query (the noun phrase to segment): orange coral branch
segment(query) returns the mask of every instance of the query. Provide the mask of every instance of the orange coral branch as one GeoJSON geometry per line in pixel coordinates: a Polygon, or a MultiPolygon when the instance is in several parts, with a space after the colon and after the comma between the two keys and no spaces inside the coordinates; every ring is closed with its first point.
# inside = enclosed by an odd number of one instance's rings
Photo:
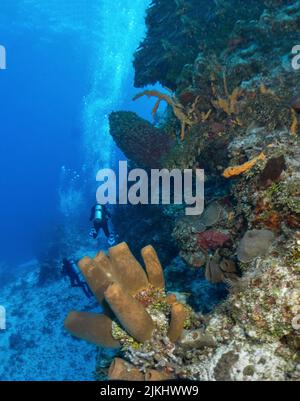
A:
{"type": "Polygon", "coordinates": [[[172,107],[174,107],[175,103],[172,98],[168,95],[155,90],[146,90],[134,96],[133,101],[135,101],[140,98],[144,96],[151,97],[157,97],[159,102],[159,103],[163,100],[172,107]]]}
{"type": "Polygon", "coordinates": [[[242,94],[242,90],[239,88],[235,88],[233,92],[230,95],[229,93],[226,74],[225,72],[223,75],[223,83],[225,95],[225,98],[219,98],[217,92],[214,82],[215,82],[215,78],[211,77],[212,81],[211,83],[212,91],[213,95],[217,97],[217,100],[213,101],[212,102],[212,103],[215,107],[223,110],[229,116],[236,113],[237,111],[237,105],[239,96],[242,94]]]}
{"type": "Polygon", "coordinates": [[[231,167],[227,168],[224,172],[223,175],[225,178],[229,178],[238,176],[246,172],[254,167],[258,161],[267,159],[264,153],[261,153],[259,156],[243,164],[243,165],[231,167]]]}
{"type": "Polygon", "coordinates": [[[154,97],[158,98],[158,99],[152,111],[153,118],[155,118],[157,111],[161,101],[165,101],[172,109],[175,115],[181,123],[181,140],[184,140],[185,136],[185,130],[186,126],[192,126],[195,122],[191,116],[191,114],[195,111],[196,107],[199,97],[197,97],[195,101],[190,110],[186,111],[182,104],[177,100],[175,96],[172,97],[166,94],[160,92],[156,90],[146,90],[134,96],[133,101],[135,101],[140,98],[144,96],[150,97],[154,97]]]}
{"type": "Polygon", "coordinates": [[[291,109],[292,117],[292,124],[290,130],[292,134],[293,135],[297,135],[298,127],[299,126],[297,112],[293,109],[291,109]]]}

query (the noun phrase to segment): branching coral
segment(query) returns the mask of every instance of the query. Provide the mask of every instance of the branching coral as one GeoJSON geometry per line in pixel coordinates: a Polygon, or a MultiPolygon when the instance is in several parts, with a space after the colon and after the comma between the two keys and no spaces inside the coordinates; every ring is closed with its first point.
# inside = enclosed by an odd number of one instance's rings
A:
{"type": "MultiPolygon", "coordinates": [[[[192,105],[188,109],[183,106],[178,100],[175,96],[170,96],[155,90],[146,90],[137,94],[133,99],[134,101],[144,96],[152,97],[156,97],[158,99],[152,111],[153,118],[155,116],[157,111],[161,102],[161,101],[165,101],[172,109],[175,115],[181,123],[181,139],[184,140],[186,127],[190,127],[196,123],[197,121],[193,116],[198,102],[200,97],[197,97],[192,105]]],[[[210,113],[202,117],[207,119],[210,113]]]]}
{"type": "MultiPolygon", "coordinates": [[[[142,250],[142,255],[146,268],[146,272],[134,257],[126,244],[122,243],[109,250],[109,256],[101,252],[93,259],[86,257],[79,262],[79,266],[96,298],[105,310],[105,314],[101,314],[81,312],[71,312],[65,322],[66,329],[73,335],[97,345],[112,348],[118,348],[123,347],[138,350],[140,343],[147,348],[156,337],[164,334],[173,348],[181,336],[189,313],[187,307],[176,300],[176,296],[166,294],[163,270],[157,255],[153,247],[149,246],[142,250]],[[117,321],[111,317],[113,313],[117,321]]],[[[124,361],[117,359],[112,364],[109,375],[113,379],[143,379],[144,375],[137,369],[124,361]]],[[[165,376],[167,372],[156,372],[155,376],[160,375],[165,376]]]]}
{"type": "Polygon", "coordinates": [[[237,106],[239,98],[242,94],[242,90],[239,88],[235,88],[231,94],[229,93],[226,75],[224,72],[223,77],[223,81],[225,96],[227,97],[223,98],[222,98],[217,95],[217,91],[214,85],[214,79],[212,79],[212,90],[213,94],[217,97],[217,100],[213,101],[212,102],[215,107],[224,111],[227,115],[231,116],[237,112],[237,106]]]}

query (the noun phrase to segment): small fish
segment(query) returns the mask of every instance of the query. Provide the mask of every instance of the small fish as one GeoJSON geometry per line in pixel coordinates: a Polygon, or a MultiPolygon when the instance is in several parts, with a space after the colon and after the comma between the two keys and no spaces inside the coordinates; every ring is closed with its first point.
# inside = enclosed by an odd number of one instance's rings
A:
{"type": "Polygon", "coordinates": [[[262,160],[266,160],[266,157],[264,153],[262,152],[260,155],[253,159],[239,166],[235,166],[227,168],[224,172],[223,175],[223,177],[228,178],[235,177],[240,175],[251,169],[251,168],[255,166],[258,161],[262,160]]]}

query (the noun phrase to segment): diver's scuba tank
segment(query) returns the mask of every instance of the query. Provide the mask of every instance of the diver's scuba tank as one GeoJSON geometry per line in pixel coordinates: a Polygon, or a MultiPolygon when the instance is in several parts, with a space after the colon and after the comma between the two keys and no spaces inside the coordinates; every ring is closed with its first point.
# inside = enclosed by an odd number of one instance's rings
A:
{"type": "Polygon", "coordinates": [[[81,272],[79,270],[77,264],[74,260],[75,259],[69,258],[65,258],[64,260],[63,258],[63,263],[62,270],[64,274],[65,275],[69,275],[69,276],[73,273],[77,274],[81,272]]]}
{"type": "Polygon", "coordinates": [[[102,205],[98,204],[95,207],[95,216],[94,221],[97,223],[101,223],[103,220],[103,209],[102,205]]]}
{"type": "Polygon", "coordinates": [[[68,260],[70,264],[75,272],[78,272],[78,268],[77,263],[73,260],[75,259],[70,259],[68,260]]]}

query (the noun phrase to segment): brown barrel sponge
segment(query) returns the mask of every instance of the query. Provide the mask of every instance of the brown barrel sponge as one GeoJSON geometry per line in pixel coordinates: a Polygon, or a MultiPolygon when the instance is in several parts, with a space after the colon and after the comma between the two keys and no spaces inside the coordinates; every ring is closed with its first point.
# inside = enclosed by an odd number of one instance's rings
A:
{"type": "Polygon", "coordinates": [[[94,294],[100,304],[101,304],[104,298],[104,293],[107,288],[114,280],[109,264],[109,261],[105,254],[101,254],[101,263],[99,263],[100,256],[97,254],[98,262],[96,262],[88,257],[83,258],[79,263],[79,267],[83,274],[90,288],[94,294]]]}
{"type": "Polygon", "coordinates": [[[172,305],[177,302],[177,298],[175,294],[168,294],[166,298],[166,302],[170,305],[172,305]]]}
{"type": "Polygon", "coordinates": [[[152,370],[148,370],[145,375],[145,381],[166,381],[174,379],[174,375],[170,373],[166,373],[164,372],[151,369],[152,370]]]}
{"type": "Polygon", "coordinates": [[[109,380],[131,381],[144,381],[144,375],[136,368],[132,365],[120,358],[115,358],[111,364],[108,373],[109,380]]]}
{"type": "Polygon", "coordinates": [[[112,283],[105,292],[105,298],[111,308],[125,330],[134,338],[139,342],[143,342],[151,339],[154,328],[154,324],[150,316],[142,305],[122,288],[118,283],[112,283]]]}
{"type": "Polygon", "coordinates": [[[148,246],[144,248],[143,248],[141,252],[145,264],[148,277],[149,283],[155,287],[158,288],[164,289],[165,287],[165,282],[164,278],[163,269],[160,262],[156,252],[154,248],[152,246],[148,246]]]}
{"type": "Polygon", "coordinates": [[[101,346],[109,348],[119,348],[120,346],[119,342],[115,340],[112,336],[112,321],[107,316],[99,314],[94,313],[80,312],[70,312],[64,323],[65,328],[73,335],[89,342],[98,346],[101,346]]]}
{"type": "Polygon", "coordinates": [[[148,281],[147,276],[144,270],[133,255],[130,250],[126,243],[122,243],[118,245],[109,249],[109,254],[110,260],[113,266],[113,269],[116,280],[119,283],[131,294],[135,294],[140,290],[148,286],[148,281]]]}
{"type": "Polygon", "coordinates": [[[184,327],[185,321],[187,317],[187,313],[186,309],[183,305],[179,303],[176,303],[172,305],[171,312],[171,319],[170,326],[168,332],[168,336],[171,342],[175,343],[179,340],[182,334],[184,327]]]}

